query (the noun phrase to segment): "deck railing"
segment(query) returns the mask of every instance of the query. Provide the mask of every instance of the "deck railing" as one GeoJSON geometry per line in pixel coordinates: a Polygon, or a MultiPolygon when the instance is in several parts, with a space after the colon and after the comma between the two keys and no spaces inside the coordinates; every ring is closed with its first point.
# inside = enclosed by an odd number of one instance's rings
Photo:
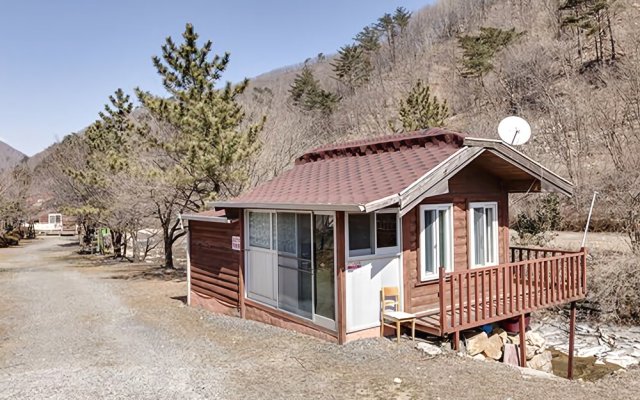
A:
{"type": "Polygon", "coordinates": [[[552,306],[584,298],[586,291],[586,249],[575,252],[541,249],[511,248],[511,263],[447,273],[440,267],[439,278],[440,325],[443,333],[453,332],[471,328],[552,306]]]}

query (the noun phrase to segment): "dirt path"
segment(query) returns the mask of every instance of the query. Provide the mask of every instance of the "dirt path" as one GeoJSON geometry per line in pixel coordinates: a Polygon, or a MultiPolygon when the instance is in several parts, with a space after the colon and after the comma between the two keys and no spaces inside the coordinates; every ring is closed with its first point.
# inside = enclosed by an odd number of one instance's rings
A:
{"type": "Polygon", "coordinates": [[[48,238],[21,249],[9,249],[0,262],[3,271],[0,280],[0,301],[3,305],[0,323],[3,331],[0,354],[0,398],[100,398],[105,397],[130,398],[203,398],[216,397],[222,390],[223,374],[214,366],[194,365],[193,357],[181,349],[180,338],[170,336],[140,321],[133,310],[116,295],[110,286],[99,279],[90,279],[83,273],[66,267],[61,258],[70,252],[68,239],[48,238]],[[197,382],[216,382],[204,387],[197,382]]]}
{"type": "Polygon", "coordinates": [[[262,324],[213,314],[184,306],[180,298],[186,290],[184,281],[152,279],[147,266],[115,265],[97,265],[73,254],[74,248],[67,239],[49,238],[30,243],[21,248],[0,249],[0,399],[75,399],[96,398],[175,399],[226,398],[236,399],[393,398],[401,399],[418,398],[538,399],[593,398],[636,399],[640,388],[640,370],[634,370],[593,383],[524,379],[517,371],[496,363],[490,364],[450,355],[429,358],[414,350],[409,340],[398,345],[386,339],[362,341],[340,346],[262,324]],[[393,383],[394,378],[401,378],[402,384],[393,383]]]}

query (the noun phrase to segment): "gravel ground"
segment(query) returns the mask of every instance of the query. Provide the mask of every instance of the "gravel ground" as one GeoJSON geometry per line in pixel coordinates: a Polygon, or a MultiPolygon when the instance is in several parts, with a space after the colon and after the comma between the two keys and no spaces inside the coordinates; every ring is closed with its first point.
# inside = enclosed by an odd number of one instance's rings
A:
{"type": "Polygon", "coordinates": [[[72,241],[64,238],[48,238],[30,242],[19,248],[0,249],[0,399],[79,399],[92,398],[178,399],[222,398],[226,399],[317,398],[405,399],[418,398],[538,399],[595,398],[636,399],[640,390],[640,370],[633,370],[605,378],[595,383],[525,378],[518,371],[497,363],[479,362],[449,354],[432,359],[420,353],[406,340],[399,345],[385,339],[359,341],[341,346],[255,322],[220,316],[184,306],[183,299],[187,289],[184,279],[166,276],[149,266],[101,262],[74,255],[72,241]],[[394,378],[400,378],[402,383],[394,384],[394,378]]]}

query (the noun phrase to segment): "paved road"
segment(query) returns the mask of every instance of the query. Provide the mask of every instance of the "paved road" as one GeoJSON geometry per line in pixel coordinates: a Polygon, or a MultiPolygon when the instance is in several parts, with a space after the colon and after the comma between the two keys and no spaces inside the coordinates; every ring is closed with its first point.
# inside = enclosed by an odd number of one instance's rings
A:
{"type": "Polygon", "coordinates": [[[93,278],[73,268],[66,268],[73,244],[66,238],[46,238],[20,248],[0,249],[0,358],[0,399],[35,398],[70,399],[79,398],[216,398],[221,391],[222,374],[213,366],[199,368],[197,358],[184,351],[179,338],[169,332],[151,327],[140,321],[135,312],[123,302],[107,280],[93,278]],[[199,382],[209,382],[205,387],[199,382]]]}

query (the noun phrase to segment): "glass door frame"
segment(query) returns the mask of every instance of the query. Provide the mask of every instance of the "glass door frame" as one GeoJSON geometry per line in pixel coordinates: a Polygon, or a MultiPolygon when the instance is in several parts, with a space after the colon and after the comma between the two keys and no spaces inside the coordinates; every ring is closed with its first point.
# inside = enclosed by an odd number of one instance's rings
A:
{"type": "Polygon", "coordinates": [[[338,303],[337,294],[338,290],[337,283],[337,247],[336,249],[337,241],[337,234],[336,217],[335,212],[329,212],[320,211],[316,212],[312,212],[312,240],[314,251],[312,251],[313,258],[314,290],[313,294],[314,298],[313,311],[313,322],[318,325],[336,332],[337,324],[338,303]],[[317,269],[315,263],[315,237],[314,233],[315,229],[315,215],[331,216],[333,219],[333,269],[332,276],[333,280],[334,310],[334,319],[332,320],[324,316],[316,314],[315,305],[315,282],[317,269]]]}
{"type": "Polygon", "coordinates": [[[244,221],[244,240],[246,244],[244,257],[245,273],[245,280],[248,284],[250,274],[249,255],[247,251],[256,251],[257,249],[248,245],[249,241],[249,212],[260,212],[270,214],[270,242],[275,243],[270,250],[261,249],[257,250],[272,253],[272,262],[276,272],[275,275],[276,299],[275,304],[265,302],[248,297],[249,287],[245,284],[243,296],[249,300],[264,304],[277,310],[284,313],[313,322],[314,324],[332,331],[337,331],[338,300],[337,296],[338,292],[337,281],[337,236],[336,213],[332,211],[317,211],[301,210],[279,209],[243,209],[244,221]],[[311,253],[312,273],[312,302],[311,319],[299,315],[278,307],[278,300],[279,294],[277,289],[278,281],[278,256],[277,241],[273,234],[274,230],[277,234],[277,213],[290,213],[310,215],[311,221],[311,240],[312,249],[311,253]],[[334,280],[334,318],[333,320],[315,313],[315,277],[316,273],[315,262],[315,237],[314,232],[315,228],[314,219],[315,215],[331,216],[333,220],[333,272],[332,276],[334,280]]]}

